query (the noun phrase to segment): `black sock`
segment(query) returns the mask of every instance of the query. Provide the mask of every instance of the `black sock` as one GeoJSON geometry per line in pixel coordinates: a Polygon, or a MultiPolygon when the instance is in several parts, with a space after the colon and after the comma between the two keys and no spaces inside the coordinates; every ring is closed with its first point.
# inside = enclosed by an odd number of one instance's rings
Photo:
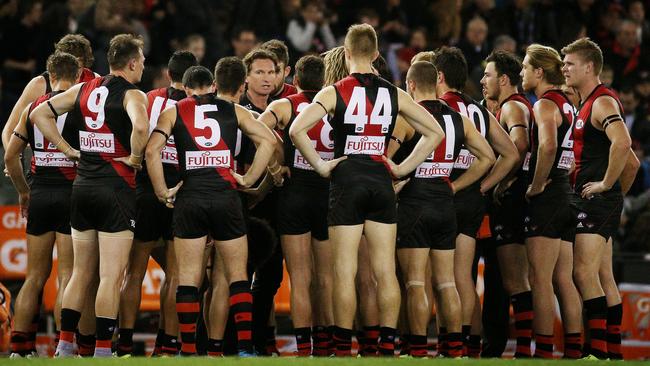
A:
{"type": "MultiPolygon", "coordinates": [[[[133,334],[134,330],[126,328],[120,328],[118,331],[119,335],[117,349],[117,355],[122,356],[127,354],[131,354],[133,351],[133,334]]],[[[158,343],[158,336],[156,339],[156,343],[158,343]]]]}
{"type": "Polygon", "coordinates": [[[380,355],[385,356],[394,356],[395,350],[395,345],[396,329],[388,327],[380,327],[380,336],[378,349],[380,355]]]}

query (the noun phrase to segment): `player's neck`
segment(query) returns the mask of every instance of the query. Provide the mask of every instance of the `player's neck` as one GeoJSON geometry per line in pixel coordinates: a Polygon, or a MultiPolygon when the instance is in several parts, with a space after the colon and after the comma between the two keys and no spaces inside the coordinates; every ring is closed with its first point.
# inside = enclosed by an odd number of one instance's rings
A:
{"type": "Polygon", "coordinates": [[[545,93],[550,90],[559,89],[560,89],[559,86],[550,84],[544,81],[541,81],[535,88],[534,92],[537,97],[538,98],[539,98],[545,93]]]}
{"type": "Polygon", "coordinates": [[[419,103],[423,101],[428,101],[437,100],[437,96],[435,92],[426,92],[415,90],[413,93],[413,99],[417,102],[419,103]]]}
{"type": "Polygon", "coordinates": [[[599,78],[595,77],[596,78],[591,78],[587,80],[579,87],[577,89],[579,93],[580,97],[582,101],[589,96],[592,92],[601,82],[599,78]]]}
{"type": "Polygon", "coordinates": [[[64,81],[58,81],[52,84],[52,90],[55,91],[64,91],[72,87],[75,83],[76,82],[64,81]]]}
{"type": "Polygon", "coordinates": [[[459,90],[452,88],[451,88],[445,83],[438,83],[437,86],[436,90],[437,94],[442,96],[443,95],[449,92],[460,92],[459,90]]]}
{"type": "Polygon", "coordinates": [[[514,94],[518,94],[519,92],[516,86],[506,86],[501,88],[499,96],[498,103],[500,105],[507,99],[514,94]]]}
{"type": "Polygon", "coordinates": [[[265,110],[268,104],[268,95],[261,95],[254,92],[250,89],[249,88],[246,92],[247,97],[251,102],[254,106],[262,110],[265,110]]]}
{"type": "Polygon", "coordinates": [[[235,103],[239,103],[240,98],[239,97],[237,94],[231,95],[219,93],[217,93],[217,97],[221,99],[229,101],[235,103]]]}
{"type": "Polygon", "coordinates": [[[350,74],[355,73],[359,73],[364,74],[373,73],[372,67],[371,63],[367,60],[359,60],[353,59],[351,58],[349,62],[349,68],[350,74]]]}
{"type": "Polygon", "coordinates": [[[123,70],[110,70],[110,74],[112,75],[121,77],[130,83],[132,83],[132,84],[136,81],[129,77],[128,73],[123,70]]]}
{"type": "Polygon", "coordinates": [[[272,94],[273,97],[277,97],[277,96],[281,95],[284,90],[285,86],[283,82],[282,85],[275,91],[272,94]]]}
{"type": "Polygon", "coordinates": [[[172,81],[170,85],[170,87],[178,90],[184,90],[182,82],[176,82],[172,81]]]}

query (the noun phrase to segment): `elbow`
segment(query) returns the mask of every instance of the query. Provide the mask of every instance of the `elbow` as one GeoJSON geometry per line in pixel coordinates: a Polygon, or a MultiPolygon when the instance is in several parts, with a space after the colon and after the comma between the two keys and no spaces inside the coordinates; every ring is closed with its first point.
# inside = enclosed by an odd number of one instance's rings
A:
{"type": "Polygon", "coordinates": [[[147,122],[143,123],[136,123],[133,128],[133,132],[137,135],[146,137],[147,133],[148,135],[149,126],[147,122]]]}
{"type": "Polygon", "coordinates": [[[295,140],[297,137],[299,133],[298,129],[296,128],[295,127],[295,121],[290,127],[289,132],[289,136],[292,141],[295,145],[295,140]]]}
{"type": "Polygon", "coordinates": [[[538,149],[539,153],[550,156],[555,154],[557,150],[557,144],[554,140],[552,143],[542,143],[540,144],[538,149]]]}
{"type": "Polygon", "coordinates": [[[152,145],[148,144],[145,149],[145,160],[148,161],[153,161],[158,155],[159,157],[160,152],[155,149],[152,145]]]}
{"type": "Polygon", "coordinates": [[[495,164],[496,162],[496,157],[495,155],[491,150],[490,153],[485,156],[486,166],[487,164],[488,168],[495,164]]]}

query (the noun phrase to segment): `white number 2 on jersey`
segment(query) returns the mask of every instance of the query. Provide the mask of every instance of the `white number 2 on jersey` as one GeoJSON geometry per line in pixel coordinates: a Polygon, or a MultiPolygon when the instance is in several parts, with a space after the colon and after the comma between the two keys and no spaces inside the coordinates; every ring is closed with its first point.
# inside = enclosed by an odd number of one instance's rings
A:
{"type": "Polygon", "coordinates": [[[220,140],[221,134],[219,123],[214,118],[206,118],[206,113],[211,112],[216,112],[218,109],[216,105],[210,104],[196,106],[195,111],[194,122],[195,128],[203,130],[207,128],[210,130],[209,134],[209,138],[202,136],[196,136],[195,140],[198,145],[205,148],[210,148],[216,146],[220,140]]]}
{"type": "Polygon", "coordinates": [[[563,113],[567,115],[573,116],[570,118],[571,124],[564,137],[562,142],[561,147],[567,149],[572,149],[573,147],[572,133],[574,120],[575,120],[575,108],[567,103],[563,103],[563,113]]]}
{"type": "Polygon", "coordinates": [[[355,132],[360,133],[364,132],[366,124],[370,124],[381,125],[381,133],[387,133],[392,121],[392,106],[389,92],[387,88],[382,87],[378,88],[376,101],[369,117],[366,113],[366,104],[367,100],[365,87],[356,86],[353,90],[352,94],[344,115],[344,123],[355,124],[355,132]]]}

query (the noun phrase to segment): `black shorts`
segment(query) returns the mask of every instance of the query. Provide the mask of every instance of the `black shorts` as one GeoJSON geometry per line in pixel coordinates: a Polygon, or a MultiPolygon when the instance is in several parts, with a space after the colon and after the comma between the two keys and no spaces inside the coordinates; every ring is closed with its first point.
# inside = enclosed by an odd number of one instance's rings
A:
{"type": "Polygon", "coordinates": [[[289,182],[279,191],[279,200],[277,208],[277,223],[279,235],[299,235],[311,232],[312,237],[320,241],[328,240],[328,233],[327,218],[329,189],[327,186],[323,187],[315,187],[289,182]]]}
{"type": "Polygon", "coordinates": [[[332,175],[330,186],[328,212],[328,226],[351,225],[363,224],[366,220],[389,224],[395,224],[397,219],[396,198],[392,184],[392,180],[387,167],[383,164],[372,160],[355,157],[351,157],[338,164],[332,175]]]}
{"type": "Polygon", "coordinates": [[[54,232],[71,235],[70,217],[72,186],[68,186],[33,186],[30,193],[30,200],[28,210],[28,216],[26,230],[27,234],[38,236],[50,232],[54,232]]]}
{"type": "Polygon", "coordinates": [[[495,245],[498,246],[509,244],[524,244],[525,240],[524,223],[524,219],[526,215],[526,207],[525,194],[527,186],[523,179],[519,178],[513,184],[504,194],[500,205],[493,204],[491,208],[490,217],[490,223],[492,235],[495,245]]]}
{"type": "Polygon", "coordinates": [[[454,201],[457,225],[457,233],[465,235],[475,239],[479,230],[487,209],[487,205],[486,198],[480,193],[480,184],[473,184],[465,189],[456,193],[454,197],[454,201]]]}
{"type": "Polygon", "coordinates": [[[108,185],[73,185],[71,204],[71,227],[79,231],[94,230],[111,233],[127,230],[134,231],[136,224],[135,218],[136,210],[136,199],[135,189],[128,187],[116,187],[108,185]]]}
{"type": "Polygon", "coordinates": [[[603,194],[597,194],[591,199],[587,200],[574,193],[571,200],[576,226],[576,234],[599,234],[607,240],[615,234],[619,227],[623,203],[623,198],[620,192],[607,192],[603,194]]]}
{"type": "Polygon", "coordinates": [[[173,240],[172,220],[173,214],[173,209],[167,207],[159,201],[152,189],[138,189],[136,196],[136,226],[134,234],[134,238],[142,242],[147,242],[156,241],[161,238],[167,241],[173,240]]]}
{"type": "Polygon", "coordinates": [[[544,192],[536,196],[531,197],[526,208],[527,213],[524,220],[524,227],[526,238],[538,237],[538,236],[557,239],[559,238],[564,241],[573,242],[575,235],[575,219],[569,201],[570,197],[568,192],[570,188],[568,182],[560,187],[547,187],[544,192]]]}
{"type": "Polygon", "coordinates": [[[456,218],[453,197],[450,188],[447,194],[440,192],[421,193],[418,197],[405,197],[401,196],[398,205],[397,249],[412,248],[426,248],[438,250],[448,250],[455,249],[456,229],[456,218]]]}
{"type": "Polygon", "coordinates": [[[209,235],[215,240],[224,241],[239,238],[247,233],[247,229],[240,197],[237,191],[233,190],[197,194],[185,192],[181,191],[176,200],[173,215],[174,236],[179,238],[188,239],[194,239],[209,235]]]}

